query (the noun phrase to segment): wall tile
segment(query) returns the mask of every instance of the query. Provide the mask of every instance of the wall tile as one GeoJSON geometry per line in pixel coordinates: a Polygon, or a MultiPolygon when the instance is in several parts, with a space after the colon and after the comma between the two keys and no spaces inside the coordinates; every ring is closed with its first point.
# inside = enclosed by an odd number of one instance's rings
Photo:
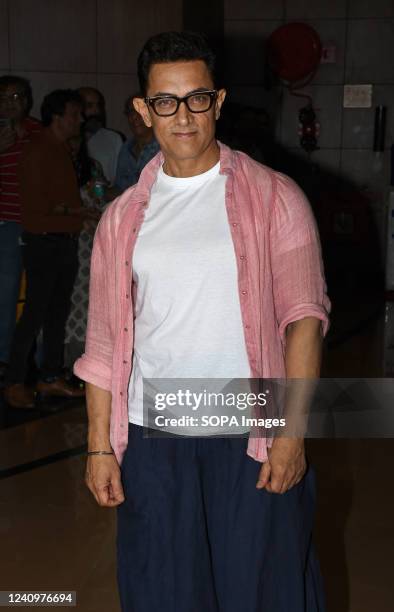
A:
{"type": "Polygon", "coordinates": [[[149,36],[166,30],[181,29],[182,25],[182,0],[174,0],[170,2],[164,0],[157,0],[153,3],[149,2],[135,3],[128,0],[98,0],[98,71],[106,73],[122,73],[126,74],[136,71],[136,61],[142,46],[149,36]]]}
{"type": "Polygon", "coordinates": [[[86,72],[95,71],[96,67],[96,4],[95,0],[53,0],[49,2],[45,0],[35,0],[31,3],[24,0],[11,0],[10,5],[10,13],[11,67],[16,70],[39,71],[47,70],[51,71],[86,72]]]}
{"type": "Polygon", "coordinates": [[[225,19],[280,19],[283,17],[285,0],[244,0],[241,2],[238,0],[224,0],[224,11],[225,19]]]}
{"type": "Polygon", "coordinates": [[[350,83],[394,83],[394,74],[393,65],[391,60],[394,56],[394,19],[378,20],[367,19],[369,20],[349,20],[348,42],[345,80],[350,83]]]}
{"type": "Polygon", "coordinates": [[[286,19],[299,19],[330,18],[328,19],[339,18],[344,18],[346,15],[346,8],[347,0],[330,0],[329,2],[326,0],[286,0],[286,19]]]}
{"type": "Polygon", "coordinates": [[[264,87],[254,86],[232,86],[227,89],[227,100],[233,102],[267,110],[271,114],[280,114],[282,94],[282,88],[276,87],[268,91],[264,87]]]}
{"type": "Polygon", "coordinates": [[[124,103],[128,95],[138,91],[138,82],[136,74],[122,75],[98,75],[97,84],[98,88],[102,91],[106,101],[107,119],[107,123],[108,127],[118,130],[128,137],[129,133],[127,121],[123,113],[124,103]]]}
{"type": "MultiPolygon", "coordinates": [[[[341,120],[343,88],[340,86],[309,86],[302,91],[312,96],[313,104],[317,111],[317,115],[318,119],[321,124],[321,130],[318,143],[321,148],[339,148],[341,145],[341,120]]],[[[299,146],[298,124],[298,112],[308,101],[301,98],[293,96],[287,92],[283,99],[282,116],[282,125],[281,140],[283,145],[287,147],[295,147],[299,146]]]]}
{"type": "Polygon", "coordinates": [[[387,221],[385,203],[385,198],[376,200],[370,208],[371,212],[372,220],[371,224],[376,234],[378,240],[378,244],[380,248],[380,260],[384,263],[386,259],[387,239],[387,221]]]}
{"type": "Polygon", "coordinates": [[[394,142],[394,85],[379,86],[375,85],[373,89],[373,105],[371,109],[343,109],[343,146],[346,148],[360,148],[373,149],[375,106],[380,105],[387,106],[385,147],[389,148],[394,142]]]}
{"type": "Polygon", "coordinates": [[[313,153],[312,160],[321,168],[323,172],[326,171],[330,173],[330,175],[338,176],[340,169],[340,149],[320,149],[313,153]]]}
{"type": "Polygon", "coordinates": [[[96,78],[95,74],[47,72],[34,72],[16,71],[15,73],[30,80],[33,91],[33,103],[32,115],[40,119],[40,106],[45,95],[58,88],[70,88],[75,89],[84,85],[97,86],[96,78]]]}
{"type": "MultiPolygon", "coordinates": [[[[280,26],[282,22],[265,20],[252,22],[244,21],[225,22],[227,72],[230,82],[241,84],[262,84],[264,72],[265,50],[265,42],[273,31],[280,26]]],[[[337,48],[337,59],[335,64],[321,64],[313,82],[315,83],[334,84],[343,83],[344,75],[345,41],[345,33],[346,25],[344,20],[312,20],[307,22],[317,31],[323,44],[335,44],[337,48]]]]}
{"type": "Polygon", "coordinates": [[[370,109],[353,109],[343,108],[343,146],[346,148],[353,148],[372,149],[374,126],[374,107],[370,109]]]}
{"type": "Polygon", "coordinates": [[[394,4],[393,0],[349,0],[349,18],[374,18],[394,17],[394,4]]]}
{"type": "Polygon", "coordinates": [[[227,95],[225,103],[229,102],[233,102],[238,104],[242,104],[253,107],[260,108],[264,107],[265,95],[265,90],[263,87],[255,86],[233,86],[227,89],[227,95]]]}
{"type": "MultiPolygon", "coordinates": [[[[326,171],[331,174],[336,176],[339,174],[340,166],[340,149],[320,149],[312,153],[311,159],[312,163],[318,165],[322,172],[326,171]]],[[[286,150],[291,154],[301,159],[308,164],[310,159],[307,153],[299,147],[297,148],[291,148],[286,150]]]]}
{"type": "Polygon", "coordinates": [[[300,187],[310,194],[312,206],[314,206],[314,198],[313,193],[319,193],[320,189],[326,189],[330,186],[337,186],[340,175],[340,149],[319,149],[309,155],[301,148],[290,147],[292,148],[282,148],[282,152],[277,155],[276,166],[278,169],[295,178],[300,187]]]}
{"type": "Polygon", "coordinates": [[[274,30],[281,25],[282,21],[263,20],[265,21],[229,21],[225,22],[225,71],[227,84],[246,85],[262,85],[264,81],[265,67],[266,58],[265,51],[267,39],[274,30]]]}
{"type": "Polygon", "coordinates": [[[9,67],[8,36],[8,21],[7,0],[0,0],[0,66],[2,71],[6,71],[9,67]]]}
{"type": "Polygon", "coordinates": [[[348,179],[353,181],[358,187],[374,191],[378,193],[383,193],[387,188],[389,184],[389,170],[390,156],[389,151],[377,154],[370,150],[348,149],[342,151],[342,156],[341,173],[348,179]]]}
{"type": "Polygon", "coordinates": [[[277,87],[269,91],[262,87],[233,86],[229,88],[227,92],[227,101],[258,108],[263,109],[268,113],[271,127],[278,140],[280,137],[280,123],[283,92],[282,88],[277,87]]]}

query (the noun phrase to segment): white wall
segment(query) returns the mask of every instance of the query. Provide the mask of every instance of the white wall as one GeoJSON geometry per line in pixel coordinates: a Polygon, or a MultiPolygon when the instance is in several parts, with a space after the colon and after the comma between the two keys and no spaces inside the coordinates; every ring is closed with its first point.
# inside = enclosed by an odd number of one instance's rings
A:
{"type": "Polygon", "coordinates": [[[379,229],[383,248],[385,239],[385,205],[390,173],[390,147],[394,142],[394,0],[241,0],[224,0],[225,16],[224,24],[227,66],[227,86],[230,98],[234,101],[267,109],[276,128],[276,139],[292,153],[306,160],[307,156],[299,147],[298,126],[298,111],[304,101],[276,88],[270,91],[264,88],[265,42],[275,29],[286,22],[299,21],[308,23],[318,32],[323,44],[335,44],[337,51],[336,64],[321,64],[317,74],[306,90],[312,97],[321,122],[320,149],[312,154],[314,162],[324,169],[351,182],[358,188],[367,192],[371,200],[371,207],[379,229]],[[353,84],[362,83],[373,85],[372,109],[343,109],[343,87],[345,83],[353,84]],[[375,108],[379,104],[387,107],[386,150],[377,156],[372,150],[375,108]]]}

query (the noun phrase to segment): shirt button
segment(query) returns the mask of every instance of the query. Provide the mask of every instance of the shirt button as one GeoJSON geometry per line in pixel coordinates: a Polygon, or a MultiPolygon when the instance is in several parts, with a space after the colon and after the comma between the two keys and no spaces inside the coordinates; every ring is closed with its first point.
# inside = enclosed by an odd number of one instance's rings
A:
{"type": "Polygon", "coordinates": [[[134,234],[136,232],[136,228],[133,228],[132,232],[133,231],[134,234]]]}
{"type": "Polygon", "coordinates": [[[237,227],[238,225],[238,223],[232,223],[233,227],[237,227]]]}
{"type": "Polygon", "coordinates": [[[247,295],[247,291],[242,291],[242,293],[241,291],[242,295],[247,295]]]}
{"type": "Polygon", "coordinates": [[[247,258],[243,255],[241,255],[240,258],[241,260],[245,260],[247,258]]]}
{"type": "Polygon", "coordinates": [[[127,364],[127,361],[125,360],[123,360],[123,364],[127,364]]]}
{"type": "Polygon", "coordinates": [[[250,329],[250,326],[249,325],[245,325],[245,329],[250,329]]]}
{"type": "Polygon", "coordinates": [[[125,326],[124,331],[127,332],[128,330],[127,326],[126,328],[125,326]]]}
{"type": "Polygon", "coordinates": [[[125,265],[128,266],[129,265],[129,261],[125,261],[125,265]]]}
{"type": "Polygon", "coordinates": [[[120,395],[121,396],[123,396],[123,392],[121,390],[120,395]]]}
{"type": "Polygon", "coordinates": [[[120,424],[120,427],[123,428],[125,426],[122,424],[120,424]]]}

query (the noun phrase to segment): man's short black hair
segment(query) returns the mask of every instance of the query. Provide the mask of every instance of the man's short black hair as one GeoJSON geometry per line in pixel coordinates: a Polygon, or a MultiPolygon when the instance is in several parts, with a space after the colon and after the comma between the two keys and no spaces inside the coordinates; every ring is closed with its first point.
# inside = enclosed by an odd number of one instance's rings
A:
{"type": "Polygon", "coordinates": [[[178,32],[174,31],[159,33],[148,39],[138,57],[138,75],[140,87],[144,96],[146,94],[149,72],[152,65],[158,63],[164,63],[180,61],[186,61],[201,60],[205,62],[215,84],[215,77],[216,57],[203,34],[195,32],[187,31],[178,32]]]}
{"type": "Polygon", "coordinates": [[[62,116],[65,112],[67,103],[73,103],[82,106],[82,100],[78,91],[70,89],[58,89],[46,95],[43,100],[41,107],[41,116],[43,125],[47,126],[51,125],[54,116],[57,115],[62,116]]]}
{"type": "Polygon", "coordinates": [[[10,86],[14,86],[18,88],[23,95],[25,96],[27,104],[26,113],[29,114],[33,105],[33,101],[32,90],[31,86],[30,81],[22,77],[14,75],[5,75],[0,77],[0,89],[4,89],[10,86]]]}

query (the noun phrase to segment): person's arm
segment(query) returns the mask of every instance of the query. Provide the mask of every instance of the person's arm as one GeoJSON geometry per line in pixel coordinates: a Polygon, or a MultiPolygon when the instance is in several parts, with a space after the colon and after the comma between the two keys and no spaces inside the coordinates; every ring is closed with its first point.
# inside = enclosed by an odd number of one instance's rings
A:
{"type": "MultiPolygon", "coordinates": [[[[88,456],[85,479],[86,484],[94,496],[98,504],[105,507],[114,507],[125,501],[121,481],[119,465],[114,454],[107,455],[94,455],[88,456]]],[[[88,451],[102,451],[111,452],[110,433],[111,393],[91,383],[86,383],[86,397],[88,420],[88,451]]]]}
{"type": "MultiPolygon", "coordinates": [[[[107,209],[101,219],[96,232],[92,251],[90,277],[88,321],[84,354],[74,363],[74,371],[77,376],[86,382],[86,395],[88,419],[88,451],[111,451],[110,433],[112,368],[114,345],[112,310],[113,302],[116,291],[113,271],[114,265],[112,243],[114,239],[111,232],[112,221],[110,215],[111,211],[107,209]]],[[[85,481],[99,505],[110,507],[120,504],[124,498],[120,480],[120,469],[115,455],[96,455],[88,457],[85,481]]]]}
{"type": "Polygon", "coordinates": [[[299,482],[305,473],[306,465],[304,442],[304,438],[293,433],[302,427],[310,399],[314,389],[314,380],[319,378],[321,362],[322,340],[321,322],[318,318],[308,317],[289,324],[286,330],[285,366],[287,379],[302,379],[297,387],[297,380],[294,385],[290,384],[285,403],[284,415],[286,419],[288,435],[274,438],[272,446],[268,451],[269,460],[263,464],[260,472],[257,488],[265,488],[268,492],[283,493],[299,482]]]}
{"type": "Polygon", "coordinates": [[[270,235],[271,264],[275,312],[284,353],[286,378],[290,383],[287,388],[284,408],[289,424],[286,428],[288,435],[274,438],[271,449],[268,449],[268,459],[261,468],[257,486],[276,493],[284,493],[301,479],[306,469],[303,435],[294,435],[293,425],[301,427],[307,411],[315,381],[319,377],[320,369],[322,340],[328,328],[330,305],[326,290],[318,231],[309,203],[300,188],[288,177],[278,174],[270,235]],[[293,386],[290,379],[301,379],[293,386]]]}

